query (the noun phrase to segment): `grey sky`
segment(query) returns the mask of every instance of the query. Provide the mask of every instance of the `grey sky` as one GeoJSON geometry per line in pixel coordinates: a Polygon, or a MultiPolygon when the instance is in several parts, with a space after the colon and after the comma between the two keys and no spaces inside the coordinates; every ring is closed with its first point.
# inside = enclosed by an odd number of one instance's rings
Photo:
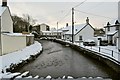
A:
{"type": "MultiPolygon", "coordinates": [[[[37,23],[45,23],[51,26],[52,27],[56,27],[56,24],[58,20],[59,22],[59,28],[64,27],[66,23],[70,23],[68,24],[71,25],[71,12],[69,12],[71,8],[74,6],[78,5],[81,2],[61,2],[63,1],[59,2],[41,2],[43,0],[39,1],[41,0],[29,0],[29,2],[26,1],[28,0],[21,1],[23,0],[18,0],[22,2],[13,2],[15,1],[19,1],[17,0],[13,0],[12,2],[12,0],[8,2],[10,9],[12,13],[12,14],[16,14],[20,16],[22,16],[22,14],[28,14],[32,16],[33,18],[38,20],[37,23]],[[70,13],[68,15],[68,16],[63,19],[63,18],[68,12],[70,13]],[[37,1],[38,1],[40,2],[36,2],[37,1]]],[[[92,0],[95,2],[93,2],[89,0],[80,6],[74,9],[81,11],[89,13],[96,14],[96,15],[101,15],[99,16],[94,16],[90,14],[80,13],[82,12],[75,11],[75,21],[76,23],[74,24],[80,24],[85,23],[86,16],[87,17],[89,17],[90,21],[90,22],[93,26],[94,27],[103,27],[103,25],[107,22],[112,20],[114,22],[113,20],[117,19],[118,15],[118,3],[116,2],[97,2],[97,0],[92,0]],[[109,18],[99,17],[101,16],[106,16],[107,17],[109,18]]],[[[111,0],[109,1],[113,1],[115,0],[111,0]]],[[[83,1],[85,0],[80,0],[83,1]]],[[[103,1],[105,0],[100,0],[103,1]]],[[[45,0],[47,1],[49,0],[45,0]]]]}

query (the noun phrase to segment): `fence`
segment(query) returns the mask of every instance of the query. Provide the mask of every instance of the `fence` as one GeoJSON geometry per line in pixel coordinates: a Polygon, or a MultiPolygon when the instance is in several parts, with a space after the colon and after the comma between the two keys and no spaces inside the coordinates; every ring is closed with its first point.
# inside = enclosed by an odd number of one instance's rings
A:
{"type": "MultiPolygon", "coordinates": [[[[115,51],[110,49],[105,48],[96,46],[88,46],[90,47],[86,46],[84,47],[98,52],[102,54],[106,55],[115,59],[118,60],[119,55],[120,57],[120,52],[115,51]]],[[[116,50],[117,50],[117,49],[116,48],[116,50]]]]}
{"type": "MultiPolygon", "coordinates": [[[[113,48],[109,48],[108,50],[107,46],[106,46],[101,47],[103,46],[84,46],[83,43],[76,42],[73,44],[80,46],[84,48],[89,49],[92,51],[99,52],[99,53],[110,57],[120,62],[120,53],[117,49],[113,50],[111,49],[113,48]],[[104,48],[102,47],[106,47],[104,48]],[[115,52],[115,50],[116,50],[116,51],[115,52]]],[[[110,46],[114,48],[116,47],[114,46],[110,46]]]]}

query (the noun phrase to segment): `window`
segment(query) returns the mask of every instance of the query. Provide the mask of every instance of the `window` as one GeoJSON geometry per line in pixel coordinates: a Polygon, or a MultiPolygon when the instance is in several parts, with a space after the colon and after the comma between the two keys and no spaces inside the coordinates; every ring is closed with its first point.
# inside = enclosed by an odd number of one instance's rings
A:
{"type": "Polygon", "coordinates": [[[108,31],[110,31],[110,27],[108,25],[108,31]]]}
{"type": "Polygon", "coordinates": [[[50,31],[49,26],[46,26],[46,31],[50,31]]]}
{"type": "Polygon", "coordinates": [[[82,41],[82,36],[79,36],[79,41],[82,41]]]}
{"type": "Polygon", "coordinates": [[[116,26],[116,30],[119,30],[119,26],[116,26]]]}

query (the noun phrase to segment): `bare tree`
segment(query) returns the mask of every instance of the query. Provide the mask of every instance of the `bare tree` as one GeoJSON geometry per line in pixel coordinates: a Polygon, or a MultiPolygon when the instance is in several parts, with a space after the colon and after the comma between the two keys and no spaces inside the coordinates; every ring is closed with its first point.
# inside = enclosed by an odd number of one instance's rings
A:
{"type": "Polygon", "coordinates": [[[27,14],[24,14],[23,17],[18,17],[20,16],[14,15],[12,16],[13,22],[13,31],[16,32],[20,32],[20,33],[25,31],[26,32],[31,32],[32,26],[33,25],[35,24],[36,20],[32,18],[32,17],[27,14]]]}
{"type": "Polygon", "coordinates": [[[30,26],[35,24],[37,20],[33,19],[29,14],[23,14],[23,18],[26,23],[27,21],[27,28],[29,33],[31,31],[29,30],[30,28],[29,29],[30,26]]]}

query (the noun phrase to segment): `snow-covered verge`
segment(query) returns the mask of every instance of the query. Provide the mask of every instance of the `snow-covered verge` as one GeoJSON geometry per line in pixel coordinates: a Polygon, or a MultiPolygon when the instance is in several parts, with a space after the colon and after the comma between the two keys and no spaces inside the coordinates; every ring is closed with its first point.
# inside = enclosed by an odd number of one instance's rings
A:
{"type": "Polygon", "coordinates": [[[88,49],[94,52],[96,52],[103,55],[110,57],[110,58],[115,60],[119,62],[120,62],[120,61],[119,57],[120,59],[119,55],[120,57],[120,52],[118,50],[116,46],[84,46],[82,42],[80,43],[73,43],[69,41],[64,41],[60,39],[55,39],[57,40],[65,42],[72,44],[74,44],[78,46],[82,47],[86,49],[88,49]]]}
{"type": "Polygon", "coordinates": [[[120,62],[119,59],[120,53],[116,47],[117,46],[84,46],[83,43],[79,44],[77,43],[73,43],[79,46],[90,50],[98,53],[109,57],[119,62],[120,62]]]}
{"type": "Polygon", "coordinates": [[[22,61],[29,59],[31,55],[35,55],[39,54],[42,50],[42,47],[40,43],[36,41],[35,42],[33,45],[28,46],[25,48],[21,50],[14,52],[1,56],[0,57],[0,77],[1,79],[3,75],[8,74],[10,74],[6,72],[6,69],[10,68],[11,64],[17,64],[22,63],[22,61]]]}

